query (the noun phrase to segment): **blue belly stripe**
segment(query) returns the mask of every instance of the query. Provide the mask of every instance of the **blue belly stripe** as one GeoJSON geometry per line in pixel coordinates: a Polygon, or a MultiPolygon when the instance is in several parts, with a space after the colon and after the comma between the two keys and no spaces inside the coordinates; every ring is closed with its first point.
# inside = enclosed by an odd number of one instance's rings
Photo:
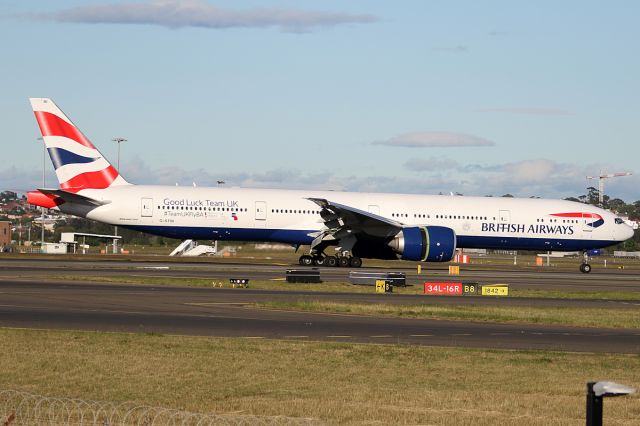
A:
{"type": "Polygon", "coordinates": [[[315,239],[307,234],[317,232],[313,230],[295,230],[252,228],[223,228],[201,227],[159,226],[152,226],[122,225],[122,227],[170,238],[183,239],[233,241],[281,242],[281,243],[306,245],[311,243],[315,239]]]}
{"type": "MultiPolygon", "coordinates": [[[[308,245],[315,239],[307,234],[318,232],[311,230],[297,230],[250,228],[223,228],[201,227],[128,225],[120,225],[123,227],[169,238],[203,240],[237,241],[277,242],[295,245],[308,245]]],[[[617,244],[619,241],[603,240],[575,239],[541,238],[499,237],[477,236],[471,236],[457,235],[457,248],[480,248],[504,250],[573,251],[602,248],[617,244]]]]}

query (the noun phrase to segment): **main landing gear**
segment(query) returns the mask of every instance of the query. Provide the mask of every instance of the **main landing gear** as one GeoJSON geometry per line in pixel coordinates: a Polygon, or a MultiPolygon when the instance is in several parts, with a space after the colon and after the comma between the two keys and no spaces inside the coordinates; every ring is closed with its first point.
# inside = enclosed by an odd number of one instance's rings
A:
{"type": "Polygon", "coordinates": [[[343,255],[339,256],[307,255],[302,255],[299,259],[299,264],[303,266],[309,266],[316,265],[314,266],[347,267],[358,268],[362,266],[362,259],[355,256],[347,256],[343,255]]]}
{"type": "Polygon", "coordinates": [[[590,273],[592,268],[590,264],[589,265],[590,258],[587,252],[585,252],[587,251],[583,252],[583,262],[580,266],[579,270],[583,273],[590,273]]]}

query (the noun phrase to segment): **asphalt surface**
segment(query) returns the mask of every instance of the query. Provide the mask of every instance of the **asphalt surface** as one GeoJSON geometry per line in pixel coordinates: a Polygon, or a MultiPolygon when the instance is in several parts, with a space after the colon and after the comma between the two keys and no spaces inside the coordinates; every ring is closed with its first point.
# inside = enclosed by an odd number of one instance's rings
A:
{"type": "Polygon", "coordinates": [[[150,332],[169,334],[238,337],[258,339],[324,340],[350,342],[382,343],[543,350],[631,353],[640,353],[640,330],[578,328],[572,327],[479,323],[452,321],[380,318],[361,316],[281,311],[254,308],[251,304],[261,292],[247,292],[243,290],[188,288],[167,288],[120,285],[37,283],[21,281],[0,281],[0,324],[5,327],[18,327],[54,329],[150,332]]]}
{"type": "MultiPolygon", "coordinates": [[[[527,298],[433,297],[419,295],[387,295],[207,288],[158,287],[51,280],[57,275],[126,274],[209,277],[213,274],[219,278],[244,272],[244,277],[266,279],[283,276],[285,267],[274,265],[169,264],[118,262],[102,262],[8,261],[0,260],[0,326],[54,329],[150,332],[169,334],[239,337],[256,339],[269,338],[299,340],[327,340],[331,341],[542,350],[640,353],[640,330],[584,328],[557,326],[502,324],[459,321],[424,320],[270,310],[256,308],[253,303],[265,301],[318,300],[354,303],[457,303],[535,306],[605,307],[612,309],[637,309],[640,316],[640,301],[567,300],[527,298]]],[[[571,285],[576,278],[570,273],[549,273],[537,274],[524,271],[475,271],[477,277],[497,282],[495,275],[520,278],[521,285],[571,285]]],[[[635,274],[608,274],[589,275],[590,288],[619,286],[629,291],[638,291],[640,281],[635,274]]],[[[322,275],[339,274],[343,282],[349,271],[322,270],[322,275]]]]}
{"type": "MultiPolygon", "coordinates": [[[[222,279],[235,278],[247,278],[255,280],[266,280],[283,278],[287,269],[299,269],[303,267],[295,265],[253,264],[248,262],[200,263],[192,263],[149,261],[116,261],[50,260],[36,260],[15,258],[7,259],[0,258],[0,277],[68,275],[122,275],[164,277],[182,277],[222,279]]],[[[431,265],[423,268],[423,273],[418,275],[413,267],[403,267],[399,265],[391,270],[406,273],[408,284],[419,285],[426,280],[436,281],[440,280],[453,281],[476,282],[483,284],[507,283],[513,288],[574,291],[616,291],[637,292],[640,301],[640,272],[631,270],[594,268],[591,274],[582,274],[577,269],[569,271],[556,270],[551,268],[507,268],[475,269],[471,266],[463,266],[460,277],[448,276],[447,265],[431,265]]],[[[349,272],[355,269],[320,267],[321,277],[325,282],[348,282],[349,272]]],[[[382,268],[361,268],[354,270],[390,271],[382,268]]]]}

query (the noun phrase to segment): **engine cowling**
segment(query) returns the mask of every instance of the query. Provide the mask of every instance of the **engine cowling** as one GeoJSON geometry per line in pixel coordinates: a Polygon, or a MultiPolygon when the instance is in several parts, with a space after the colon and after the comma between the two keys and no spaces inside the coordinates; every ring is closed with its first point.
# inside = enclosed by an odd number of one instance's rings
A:
{"type": "Polygon", "coordinates": [[[397,253],[401,259],[406,260],[432,262],[447,262],[454,256],[456,249],[456,235],[454,230],[450,228],[438,226],[426,226],[422,227],[404,227],[388,244],[396,254],[397,253]]]}

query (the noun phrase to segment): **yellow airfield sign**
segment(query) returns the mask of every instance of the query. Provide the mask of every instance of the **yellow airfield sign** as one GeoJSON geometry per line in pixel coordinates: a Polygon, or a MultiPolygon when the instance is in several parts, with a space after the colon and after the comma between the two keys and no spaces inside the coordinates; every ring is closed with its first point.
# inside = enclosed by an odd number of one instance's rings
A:
{"type": "Polygon", "coordinates": [[[486,296],[508,296],[509,290],[508,284],[495,284],[491,285],[481,285],[481,295],[486,296]]]}

